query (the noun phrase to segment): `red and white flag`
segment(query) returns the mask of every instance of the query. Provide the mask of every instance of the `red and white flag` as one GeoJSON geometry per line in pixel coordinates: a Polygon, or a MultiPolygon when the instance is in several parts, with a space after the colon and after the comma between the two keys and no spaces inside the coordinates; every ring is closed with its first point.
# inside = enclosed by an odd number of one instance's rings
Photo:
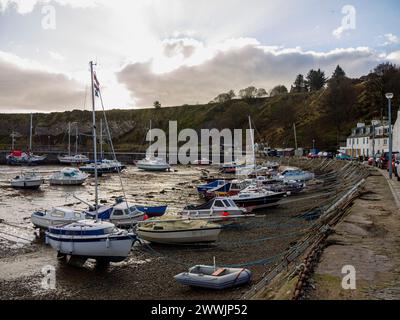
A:
{"type": "Polygon", "coordinates": [[[93,80],[94,80],[93,82],[95,91],[95,95],[98,96],[99,96],[100,86],[100,85],[95,72],[93,74],[93,80]]]}

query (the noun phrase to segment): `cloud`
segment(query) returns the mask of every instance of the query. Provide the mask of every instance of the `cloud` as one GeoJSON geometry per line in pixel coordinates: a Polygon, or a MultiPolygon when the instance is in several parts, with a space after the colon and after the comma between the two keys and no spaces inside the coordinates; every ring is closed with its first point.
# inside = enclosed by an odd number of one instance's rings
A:
{"type": "Polygon", "coordinates": [[[118,80],[129,90],[138,107],[151,106],[154,101],[158,100],[164,105],[177,105],[199,103],[206,103],[220,93],[231,89],[238,90],[250,85],[264,88],[268,90],[278,84],[290,85],[298,73],[306,73],[312,68],[320,68],[325,71],[328,76],[332,73],[337,64],[341,65],[349,76],[359,76],[366,73],[382,60],[376,52],[366,47],[337,49],[326,52],[305,51],[300,48],[267,47],[261,45],[256,41],[249,41],[238,40],[239,44],[232,39],[230,45],[222,44],[216,46],[220,49],[210,48],[213,53],[209,58],[196,65],[183,65],[168,72],[158,74],[153,71],[154,59],[144,62],[131,63],[125,66],[117,75],[118,80]]]}
{"type": "Polygon", "coordinates": [[[83,103],[85,92],[84,88],[77,82],[60,73],[54,73],[42,68],[39,64],[22,59],[14,55],[0,51],[0,108],[1,112],[20,112],[23,110],[38,110],[42,111],[69,110],[81,107],[83,103]]]}
{"type": "Polygon", "coordinates": [[[383,35],[383,37],[386,41],[380,46],[386,46],[390,45],[397,44],[400,42],[399,38],[395,35],[391,33],[386,33],[388,34],[383,35]]]}
{"type": "Polygon", "coordinates": [[[96,0],[87,0],[83,1],[79,0],[0,0],[0,12],[6,10],[6,9],[15,7],[18,13],[23,14],[27,14],[33,11],[36,5],[45,5],[53,3],[56,3],[63,6],[67,5],[73,7],[85,8],[92,7],[96,5],[96,0]]]}
{"type": "Polygon", "coordinates": [[[48,52],[51,58],[57,61],[64,61],[65,59],[65,57],[59,53],[54,51],[50,51],[48,52]]]}

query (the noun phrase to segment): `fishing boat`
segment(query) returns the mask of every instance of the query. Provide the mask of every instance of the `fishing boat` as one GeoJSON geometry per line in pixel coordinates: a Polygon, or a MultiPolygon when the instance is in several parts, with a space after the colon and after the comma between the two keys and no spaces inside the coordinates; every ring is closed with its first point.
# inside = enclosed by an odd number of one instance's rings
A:
{"type": "Polygon", "coordinates": [[[233,218],[236,216],[241,216],[247,212],[247,210],[243,208],[239,208],[235,203],[235,202],[227,198],[218,197],[211,200],[204,204],[200,205],[189,205],[184,208],[179,214],[183,216],[206,217],[221,217],[222,220],[225,220],[229,218],[233,218]]]}
{"type": "Polygon", "coordinates": [[[87,215],[83,212],[79,212],[69,208],[59,207],[55,207],[50,210],[33,212],[31,216],[31,221],[35,227],[42,229],[46,229],[51,226],[58,226],[67,224],[81,220],[85,219],[87,215]]]}
{"type": "Polygon", "coordinates": [[[197,191],[200,193],[206,192],[206,191],[220,187],[226,184],[227,182],[224,180],[214,180],[206,184],[204,184],[197,186],[197,191]]]}
{"type": "Polygon", "coordinates": [[[195,287],[199,287],[218,290],[225,289],[246,284],[251,281],[252,274],[250,270],[242,268],[237,268],[219,267],[204,265],[197,265],[190,268],[187,272],[183,272],[175,276],[174,279],[181,284],[195,287]]]}
{"type": "Polygon", "coordinates": [[[170,216],[164,216],[163,217],[150,219],[138,224],[136,231],[137,235],[142,239],[151,242],[165,244],[184,244],[207,243],[214,242],[217,240],[222,227],[219,225],[208,221],[195,219],[193,220],[180,217],[170,216]]]}
{"type": "Polygon", "coordinates": [[[11,185],[13,188],[30,189],[38,189],[44,182],[44,181],[43,177],[34,172],[25,172],[21,174],[10,180],[11,185]]]}
{"type": "Polygon", "coordinates": [[[142,170],[149,171],[165,171],[170,169],[170,165],[163,159],[158,157],[146,157],[146,158],[137,162],[137,167],[142,170]]]}
{"type": "Polygon", "coordinates": [[[228,197],[232,200],[240,207],[244,207],[249,212],[269,206],[273,204],[276,204],[288,193],[284,192],[275,192],[266,190],[259,188],[255,189],[245,189],[241,191],[236,195],[228,197]]]}
{"type": "Polygon", "coordinates": [[[7,164],[12,165],[36,165],[42,163],[46,158],[46,156],[42,156],[31,154],[33,153],[27,152],[27,153],[20,150],[13,150],[11,153],[6,156],[6,160],[7,164]]]}
{"type": "Polygon", "coordinates": [[[104,221],[108,221],[112,223],[118,227],[129,227],[135,224],[140,221],[144,221],[145,213],[137,209],[135,205],[130,205],[126,202],[121,202],[111,206],[104,206],[99,208],[98,210],[86,211],[86,215],[92,219],[96,218],[97,213],[98,218],[104,221]]]}
{"type": "MultiPolygon", "coordinates": [[[[33,121],[33,116],[34,115],[30,114],[30,128],[29,145],[29,149],[27,152],[23,152],[19,150],[13,150],[10,154],[6,155],[6,158],[7,164],[12,165],[34,165],[41,164],[48,157],[45,155],[37,155],[33,154],[32,149],[33,121]]],[[[13,139],[13,146],[14,144],[14,139],[15,135],[14,134],[12,135],[13,139]]]]}
{"type": "Polygon", "coordinates": [[[232,196],[237,194],[248,185],[243,182],[242,180],[242,182],[238,180],[230,180],[232,181],[227,181],[223,184],[212,189],[207,190],[201,194],[207,201],[216,197],[223,197],[232,196]]]}
{"type": "Polygon", "coordinates": [[[60,171],[52,175],[51,174],[49,181],[51,185],[80,185],[84,183],[88,176],[88,175],[75,168],[65,168],[60,171]]]}
{"type": "Polygon", "coordinates": [[[100,220],[98,216],[99,203],[98,198],[97,152],[95,101],[95,90],[99,95],[100,89],[98,81],[93,69],[93,62],[90,62],[92,103],[92,121],[93,143],[94,165],[95,187],[95,219],[85,219],[62,226],[51,226],[46,233],[46,241],[51,247],[57,251],[59,256],[69,256],[75,260],[79,260],[81,264],[89,258],[95,259],[99,262],[117,262],[126,259],[130,251],[133,244],[137,239],[135,233],[117,228],[113,223],[100,220]]]}

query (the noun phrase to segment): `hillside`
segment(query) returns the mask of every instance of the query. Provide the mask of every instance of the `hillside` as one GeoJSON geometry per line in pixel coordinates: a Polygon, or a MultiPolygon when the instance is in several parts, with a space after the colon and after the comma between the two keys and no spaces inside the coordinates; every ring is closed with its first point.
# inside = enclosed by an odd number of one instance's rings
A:
{"type": "MultiPolygon", "coordinates": [[[[314,92],[288,93],[266,98],[244,99],[231,100],[223,103],[213,103],[202,105],[189,105],[156,109],[126,110],[114,110],[106,111],[116,149],[123,151],[139,151],[145,148],[145,134],[151,118],[154,128],[168,129],[168,120],[178,120],[178,130],[185,128],[192,128],[198,131],[202,128],[232,128],[248,128],[247,116],[251,114],[256,130],[256,140],[265,142],[274,147],[294,147],[293,123],[296,123],[298,145],[305,148],[310,148],[314,138],[317,149],[336,150],[339,143],[344,140],[357,121],[369,120],[373,117],[386,116],[386,102],[383,94],[389,90],[395,93],[393,104],[393,117],[397,115],[398,97],[400,90],[400,71],[396,67],[395,70],[371,73],[367,76],[357,79],[344,78],[337,85],[329,84],[323,89],[314,92]]],[[[34,114],[34,145],[55,145],[64,149],[67,142],[66,130],[68,122],[79,122],[80,144],[90,144],[91,112],[75,110],[70,112],[58,112],[47,114],[34,114]]],[[[29,126],[29,114],[0,114],[0,145],[3,150],[9,148],[11,143],[10,133],[14,130],[21,135],[17,140],[17,147],[24,148],[28,144],[29,126]]]]}

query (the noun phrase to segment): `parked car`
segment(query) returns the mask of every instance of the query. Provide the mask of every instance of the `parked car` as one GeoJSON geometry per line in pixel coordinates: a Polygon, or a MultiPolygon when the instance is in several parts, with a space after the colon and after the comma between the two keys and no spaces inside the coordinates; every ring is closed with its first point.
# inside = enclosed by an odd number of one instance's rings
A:
{"type": "Polygon", "coordinates": [[[307,155],[307,158],[311,159],[318,158],[319,158],[319,155],[318,154],[310,153],[307,155]]]}
{"type": "Polygon", "coordinates": [[[339,160],[352,160],[352,157],[351,156],[344,153],[340,153],[336,155],[336,159],[339,160]]]}
{"type": "Polygon", "coordinates": [[[263,152],[265,156],[272,157],[277,157],[278,155],[277,150],[275,149],[268,148],[264,148],[263,152]]]}
{"type": "MultiPolygon", "coordinates": [[[[389,152],[385,152],[380,156],[378,166],[379,168],[388,170],[389,169],[388,165],[389,159],[389,152]]],[[[397,152],[392,152],[392,168],[393,166],[393,159],[396,159],[399,152],[395,151],[397,152]]]]}

